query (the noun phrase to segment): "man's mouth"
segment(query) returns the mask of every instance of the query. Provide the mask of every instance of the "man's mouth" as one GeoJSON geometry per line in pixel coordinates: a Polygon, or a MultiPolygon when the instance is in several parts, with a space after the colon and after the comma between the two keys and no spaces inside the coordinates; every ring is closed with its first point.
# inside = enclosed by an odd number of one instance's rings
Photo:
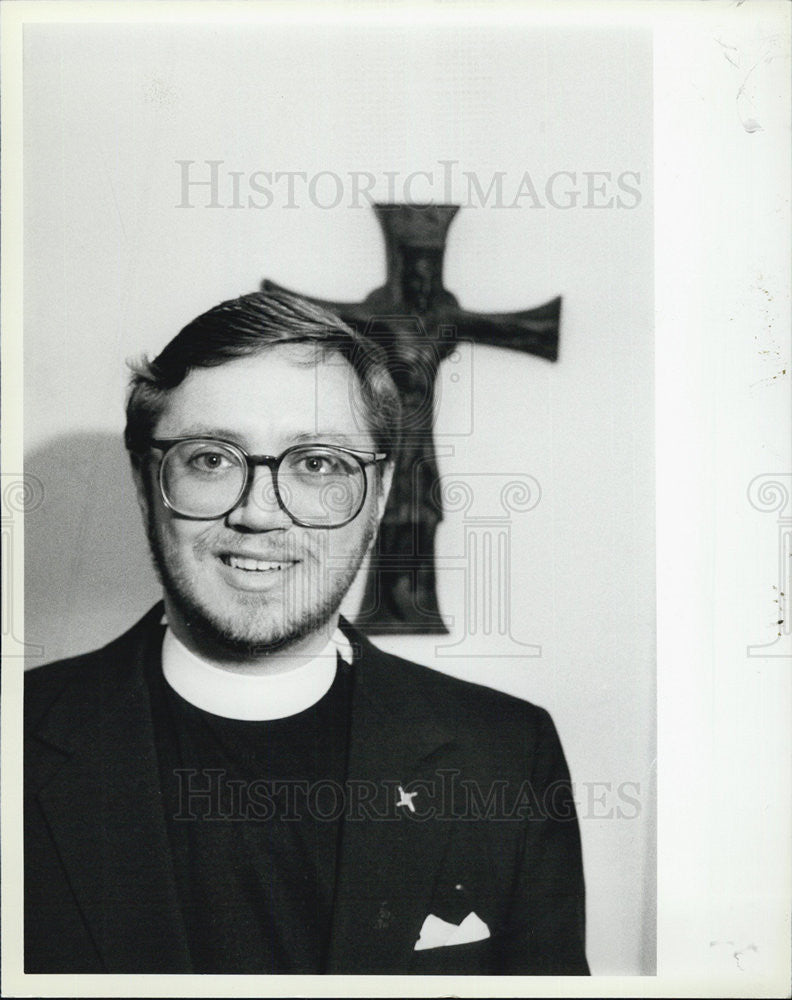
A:
{"type": "Polygon", "coordinates": [[[296,560],[285,560],[281,561],[267,560],[244,556],[240,556],[228,554],[221,555],[222,561],[231,568],[243,570],[250,572],[257,573],[276,572],[285,570],[296,564],[296,560]]]}

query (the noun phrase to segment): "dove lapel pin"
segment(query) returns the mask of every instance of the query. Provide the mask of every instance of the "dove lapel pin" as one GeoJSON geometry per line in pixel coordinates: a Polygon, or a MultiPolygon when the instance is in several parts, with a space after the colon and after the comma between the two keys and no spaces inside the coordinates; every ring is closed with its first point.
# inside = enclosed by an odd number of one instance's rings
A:
{"type": "Polygon", "coordinates": [[[396,803],[396,807],[407,807],[410,811],[414,813],[416,812],[415,805],[413,804],[413,800],[418,793],[416,792],[406,793],[400,784],[398,787],[399,798],[396,803]]]}

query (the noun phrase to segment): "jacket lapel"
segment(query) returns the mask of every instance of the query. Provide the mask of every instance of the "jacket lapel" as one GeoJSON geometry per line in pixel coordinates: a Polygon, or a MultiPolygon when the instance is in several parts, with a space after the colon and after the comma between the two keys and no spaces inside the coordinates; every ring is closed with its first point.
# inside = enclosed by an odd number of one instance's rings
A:
{"type": "Polygon", "coordinates": [[[75,704],[82,692],[70,691],[52,707],[38,735],[70,756],[39,792],[39,799],[80,908],[107,970],[114,972],[191,972],[186,935],[178,900],[164,816],[148,689],[145,680],[145,657],[160,655],[162,631],[158,626],[162,605],[155,608],[132,632],[107,649],[96,702],[75,704]],[[74,720],[78,712],[87,721],[75,732],[74,720]],[[119,663],[130,662],[119,680],[119,663]]]}
{"type": "Polygon", "coordinates": [[[403,973],[431,904],[436,878],[449,843],[451,824],[424,818],[433,788],[437,784],[436,772],[454,746],[454,736],[439,726],[421,693],[395,676],[400,665],[345,625],[357,650],[351,714],[351,733],[347,774],[348,805],[343,826],[337,878],[333,926],[326,972],[334,973],[403,973]],[[415,791],[415,814],[405,805],[398,806],[400,785],[406,792],[415,791]]]}

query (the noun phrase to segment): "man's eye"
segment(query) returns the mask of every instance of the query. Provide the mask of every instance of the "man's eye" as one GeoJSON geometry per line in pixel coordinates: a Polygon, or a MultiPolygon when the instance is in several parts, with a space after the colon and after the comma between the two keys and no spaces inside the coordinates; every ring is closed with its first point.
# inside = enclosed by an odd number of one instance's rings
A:
{"type": "Polygon", "coordinates": [[[299,465],[300,470],[311,475],[323,475],[336,474],[341,471],[341,464],[338,459],[334,456],[322,453],[322,454],[305,455],[300,458],[299,465]]]}
{"type": "Polygon", "coordinates": [[[196,470],[202,472],[212,472],[225,470],[231,466],[228,456],[218,452],[201,452],[191,456],[189,462],[190,466],[196,470]]]}
{"type": "Polygon", "coordinates": [[[331,464],[325,456],[305,456],[302,461],[302,465],[305,471],[318,474],[325,473],[331,470],[331,464]]]}

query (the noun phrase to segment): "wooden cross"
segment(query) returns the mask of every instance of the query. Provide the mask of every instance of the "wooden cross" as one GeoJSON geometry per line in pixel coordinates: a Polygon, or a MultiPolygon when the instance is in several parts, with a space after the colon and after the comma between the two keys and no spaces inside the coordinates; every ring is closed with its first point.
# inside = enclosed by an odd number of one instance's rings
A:
{"type": "MultiPolygon", "coordinates": [[[[561,297],[533,309],[510,313],[483,314],[463,310],[441,281],[447,231],[459,207],[455,205],[377,204],[373,206],[385,236],[387,260],[387,283],[369,294],[360,304],[310,299],[337,314],[348,324],[381,344],[387,353],[392,374],[401,396],[404,413],[403,445],[397,457],[392,489],[373,554],[362,609],[356,624],[370,634],[394,633],[447,634],[437,601],[434,556],[435,531],[442,517],[438,472],[433,439],[434,387],[440,363],[460,342],[472,342],[526,352],[553,361],[557,359],[561,297]]],[[[284,289],[265,280],[262,289],[284,289]]]]}

